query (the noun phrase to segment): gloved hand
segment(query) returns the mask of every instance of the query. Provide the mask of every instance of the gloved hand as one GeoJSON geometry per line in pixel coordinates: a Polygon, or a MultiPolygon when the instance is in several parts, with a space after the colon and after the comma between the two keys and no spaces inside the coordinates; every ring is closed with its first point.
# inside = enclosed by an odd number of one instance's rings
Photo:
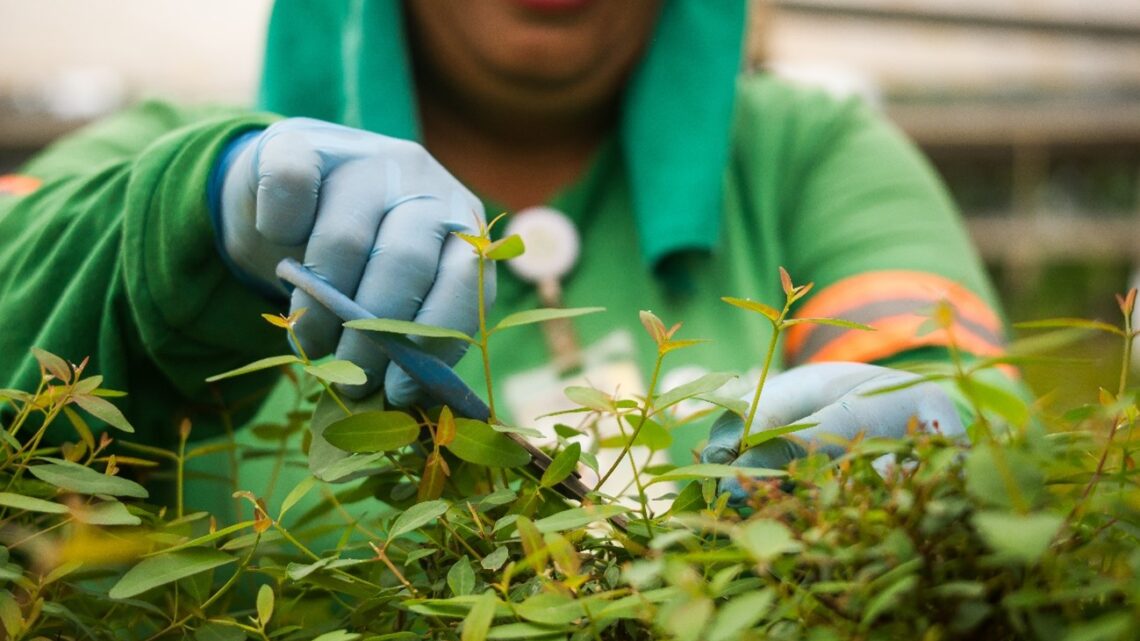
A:
{"type": "MultiPolygon", "coordinates": [[[[481,202],[418,144],[316,120],[293,117],[232,143],[215,170],[222,179],[216,222],[226,257],[239,277],[263,290],[287,291],[274,274],[276,263],[286,256],[294,257],[376,316],[448,327],[471,334],[477,327],[478,262],[470,246],[451,234],[455,231],[474,233],[485,218],[481,202]]],[[[317,358],[333,353],[364,368],[369,383],[343,390],[359,398],[373,392],[383,382],[388,399],[397,406],[413,403],[422,390],[369,340],[355,330],[343,330],[340,320],[301,290],[292,293],[290,309],[308,308],[295,327],[298,338],[308,357],[317,358]]],[[[468,345],[457,340],[412,338],[450,365],[458,360],[468,345]]],[[[494,273],[486,277],[487,301],[494,300],[494,273]]]]}
{"type": "MultiPolygon", "coordinates": [[[[770,378],[763,389],[758,410],[749,434],[790,424],[811,423],[815,425],[782,437],[773,438],[742,453],[738,453],[744,422],[736,413],[726,412],[712,426],[708,443],[701,455],[701,462],[781,469],[794,459],[805,456],[809,448],[834,458],[845,452],[843,445],[821,437],[829,435],[848,442],[862,433],[869,437],[904,437],[910,419],[914,416],[925,429],[953,437],[964,434],[962,423],[951,399],[937,383],[927,382],[880,394],[866,394],[917,379],[915,374],[863,363],[827,362],[796,367],[770,378]]],[[[748,497],[736,478],[725,478],[720,483],[720,492],[728,492],[736,503],[748,497]]]]}

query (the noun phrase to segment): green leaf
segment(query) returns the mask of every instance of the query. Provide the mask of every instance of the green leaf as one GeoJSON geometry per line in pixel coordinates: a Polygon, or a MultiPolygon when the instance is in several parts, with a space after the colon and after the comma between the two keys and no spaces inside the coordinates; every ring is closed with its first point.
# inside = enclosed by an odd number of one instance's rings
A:
{"type": "Polygon", "coordinates": [[[507,561],[509,554],[507,547],[501,546],[495,549],[492,553],[488,555],[481,561],[481,565],[485,570],[496,571],[507,561]]]}
{"type": "MultiPolygon", "coordinates": [[[[310,472],[320,480],[330,482],[343,482],[354,478],[384,455],[379,453],[365,456],[352,455],[332,445],[324,436],[325,430],[333,423],[346,417],[345,409],[329,393],[323,393],[318,400],[309,423],[309,435],[308,462],[310,472]]],[[[384,394],[373,394],[359,401],[354,401],[348,398],[340,399],[352,414],[384,410],[384,394]]]]}
{"type": "Polygon", "coordinates": [[[77,395],[72,397],[72,401],[87,412],[111,426],[124,432],[133,433],[134,429],[119,409],[109,402],[101,398],[90,395],[77,395]]]}
{"type": "Polygon", "coordinates": [[[206,382],[214,382],[225,379],[243,375],[258,371],[302,362],[297,356],[291,355],[281,355],[264,358],[239,368],[206,378],[206,382]]]}
{"type": "Polygon", "coordinates": [[[737,376],[729,373],[709,373],[694,380],[676,387],[656,397],[654,407],[656,411],[660,411],[679,402],[698,395],[710,393],[718,389],[737,376]]]}
{"type": "Polygon", "coordinates": [[[776,596],[771,588],[761,590],[738,595],[721,606],[707,632],[706,641],[730,641],[738,638],[741,633],[750,628],[758,622],[766,615],[776,596]]]}
{"type": "Polygon", "coordinates": [[[1074,328],[1101,331],[1124,337],[1124,333],[1122,329],[1107,323],[1079,318],[1055,318],[1042,320],[1014,323],[1014,327],[1020,329],[1074,328]]]}
{"type": "Polygon", "coordinates": [[[329,425],[323,432],[323,437],[334,446],[346,451],[358,453],[366,453],[395,450],[410,444],[415,441],[419,434],[419,426],[416,420],[402,411],[375,410],[358,413],[338,420],[329,425]]]}
{"type": "Polygon", "coordinates": [[[169,553],[183,549],[201,546],[207,543],[211,543],[216,540],[223,538],[241,530],[253,526],[255,522],[254,520],[247,520],[230,525],[213,532],[183,542],[166,549],[147,555],[148,556],[155,556],[169,553]]]}
{"type": "Polygon", "coordinates": [[[353,454],[329,464],[318,472],[313,472],[322,480],[329,482],[343,482],[356,478],[357,473],[363,473],[376,467],[386,456],[383,452],[368,454],[353,454]]]}
{"type": "Polygon", "coordinates": [[[861,323],[834,318],[806,317],[808,318],[796,318],[787,320],[782,324],[785,328],[800,324],[811,324],[832,326],[836,327],[866,331],[878,331],[874,327],[861,323]]]}
{"type": "Polygon", "coordinates": [[[671,638],[677,641],[698,641],[702,638],[701,633],[706,624],[716,610],[711,599],[701,596],[696,596],[680,600],[662,609],[663,627],[671,632],[671,638]]]}
{"type": "Polygon", "coordinates": [[[964,465],[967,492],[983,505],[1007,508],[1018,508],[1018,502],[1011,494],[1011,490],[1020,496],[1023,505],[1034,506],[1045,494],[1045,476],[1037,461],[1027,454],[1014,448],[998,445],[980,444],[969,451],[964,465]],[[995,448],[1002,448],[1001,453],[995,454],[995,448]],[[1005,475],[1006,470],[1010,474],[1008,479],[1005,475]]]}
{"type": "Polygon", "coordinates": [[[496,432],[510,434],[516,434],[524,437],[541,439],[545,437],[544,433],[536,428],[523,426],[509,426],[499,423],[490,424],[496,432]]]}
{"type": "Polygon", "coordinates": [[[31,352],[43,369],[64,383],[70,383],[71,380],[72,370],[65,360],[56,355],[36,347],[32,347],[31,352]]]}
{"type": "Polygon", "coordinates": [[[738,476],[765,477],[786,476],[786,472],[782,470],[763,468],[741,467],[718,464],[696,464],[680,467],[650,479],[646,485],[665,481],[696,480],[707,478],[734,478],[738,476]]]}
{"type": "Polygon", "coordinates": [[[1041,513],[1021,514],[999,511],[980,511],[973,516],[972,522],[982,538],[991,549],[1005,557],[1012,558],[1028,564],[1035,563],[1045,553],[1064,520],[1062,516],[1051,513],[1041,513]]]}
{"type": "Polygon", "coordinates": [[[94,450],[96,446],[94,437],[90,427],[84,419],[79,414],[71,408],[65,406],[63,409],[65,416],[76,431],[83,443],[87,446],[88,450],[94,450]]]}
{"type": "Polygon", "coordinates": [[[475,602],[463,622],[462,628],[461,641],[483,641],[487,638],[487,634],[495,615],[496,598],[491,590],[486,590],[475,602]]]}
{"type": "Polygon", "coordinates": [[[492,243],[486,247],[485,256],[488,259],[498,261],[511,259],[521,255],[525,252],[525,246],[521,237],[517,234],[512,234],[492,243]]]}
{"type": "Polygon", "coordinates": [[[437,499],[442,495],[449,472],[446,462],[438,450],[433,450],[428,454],[417,490],[417,501],[424,501],[437,499]]]}
{"type": "Polygon", "coordinates": [[[284,518],[286,512],[299,502],[312,488],[316,484],[317,480],[314,476],[307,476],[295,485],[282,502],[278,518],[279,521],[284,518]]]}
{"type": "Polygon", "coordinates": [[[388,539],[391,540],[420,528],[446,512],[449,507],[448,502],[443,500],[434,500],[413,505],[398,516],[394,522],[388,533],[388,539]]]}
{"type": "Polygon", "coordinates": [[[552,592],[543,592],[529,597],[515,606],[516,613],[522,618],[532,622],[548,625],[564,625],[573,623],[585,617],[585,612],[580,601],[564,594],[552,592]]]}
{"type": "Polygon", "coordinates": [[[64,514],[68,512],[67,506],[54,502],[19,494],[4,492],[0,492],[0,506],[21,510],[43,513],[64,514]]]}
{"type": "Polygon", "coordinates": [[[446,579],[448,585],[451,589],[454,596],[461,596],[471,594],[475,586],[475,574],[468,556],[464,555],[454,564],[448,572],[446,579]]]}
{"type": "Polygon", "coordinates": [[[489,424],[471,419],[456,419],[456,435],[454,440],[445,447],[462,460],[484,466],[510,468],[526,465],[530,460],[530,455],[519,445],[503,434],[495,431],[489,424]]]}
{"type": "Polygon", "coordinates": [[[750,434],[743,444],[742,450],[750,449],[775,438],[803,430],[817,425],[819,423],[798,423],[764,430],[750,434]]]}
{"type": "Polygon", "coordinates": [[[756,560],[760,562],[766,562],[779,555],[798,551],[802,548],[802,544],[795,540],[790,530],[783,524],[777,521],[765,519],[750,521],[732,531],[732,537],[739,547],[747,552],[756,560]]]}
{"type": "Polygon", "coordinates": [[[763,303],[747,299],[743,299],[732,297],[722,297],[722,301],[734,306],[763,315],[771,321],[776,322],[780,316],[780,311],[763,303]]]}
{"type": "Polygon", "coordinates": [[[572,386],[565,388],[564,393],[568,399],[577,404],[595,411],[606,412],[611,412],[614,408],[614,402],[611,396],[595,388],[578,386],[572,386]]]}
{"type": "Polygon", "coordinates": [[[78,521],[89,524],[106,526],[141,525],[141,518],[129,512],[123,503],[116,501],[105,501],[94,505],[77,506],[72,509],[72,513],[78,521]]]}
{"type": "Polygon", "coordinates": [[[690,482],[683,487],[674,500],[667,513],[670,515],[685,512],[693,512],[705,508],[707,503],[704,499],[702,490],[701,483],[697,482],[690,482]]]}
{"type": "Polygon", "coordinates": [[[27,470],[41,480],[62,489],[80,494],[93,495],[125,496],[136,498],[148,498],[149,494],[143,486],[124,478],[106,475],[89,468],[63,460],[44,458],[52,462],[45,464],[30,466],[27,470]]]}
{"type": "Polygon", "coordinates": [[[540,480],[540,486],[548,488],[553,487],[571,474],[575,469],[580,458],[581,446],[579,442],[574,442],[557,454],[544,472],[540,480]]]}
{"type": "Polygon", "coordinates": [[[743,399],[714,394],[704,394],[694,397],[698,400],[710,403],[730,411],[742,418],[747,414],[749,407],[749,402],[743,399]]]}
{"type": "Polygon", "coordinates": [[[902,597],[907,594],[912,592],[919,581],[919,576],[910,575],[902,578],[871,598],[863,613],[862,624],[866,626],[871,624],[882,615],[899,607],[904,601],[902,597]]]}
{"type": "Polygon", "coordinates": [[[136,596],[154,588],[234,562],[235,558],[214,549],[201,547],[187,549],[144,559],[125,573],[121,578],[109,591],[109,596],[114,599],[126,599],[136,596]]]}
{"type": "Polygon", "coordinates": [[[1024,426],[1029,420],[1031,412],[1025,401],[1014,394],[998,387],[972,378],[966,378],[958,381],[963,393],[970,397],[984,410],[991,410],[1016,427],[1024,426]]]}
{"type": "Polygon", "coordinates": [[[257,619],[262,627],[266,626],[269,622],[273,614],[275,597],[272,587],[266,584],[262,584],[259,589],[256,600],[257,619]]]}
{"type": "Polygon", "coordinates": [[[245,632],[239,628],[211,621],[210,620],[196,629],[194,636],[195,641],[243,641],[247,638],[245,632]]]}
{"type": "Polygon", "coordinates": [[[517,494],[512,490],[508,488],[501,488],[489,494],[481,499],[478,504],[479,508],[494,507],[509,504],[517,499],[517,494]]]}
{"type": "Polygon", "coordinates": [[[324,633],[313,639],[313,641],[356,641],[363,636],[361,633],[350,632],[343,629],[333,631],[324,633]]]}
{"type": "Polygon", "coordinates": [[[317,378],[332,383],[352,385],[361,385],[367,382],[367,376],[363,369],[348,360],[333,360],[316,365],[311,365],[304,367],[304,371],[317,378]]]}
{"type": "Polygon", "coordinates": [[[618,505],[593,505],[566,510],[535,521],[534,526],[543,533],[559,532],[581,528],[592,523],[630,512],[630,508],[618,505]]]}
{"type": "Polygon", "coordinates": [[[474,339],[463,332],[454,329],[407,321],[383,318],[363,319],[346,322],[344,326],[348,328],[360,330],[438,338],[451,338],[473,343],[474,339]]]}
{"type": "Polygon", "coordinates": [[[634,441],[634,445],[646,447],[652,451],[661,451],[667,449],[673,442],[672,436],[668,430],[652,419],[647,419],[643,421],[627,416],[626,420],[633,429],[637,429],[637,424],[642,424],[634,441]]]}
{"type": "Polygon", "coordinates": [[[569,318],[606,311],[604,307],[583,307],[579,308],[542,308],[514,313],[505,317],[490,331],[493,332],[515,326],[538,323],[556,319],[569,318]]]}
{"type": "Polygon", "coordinates": [[[524,622],[514,622],[493,627],[488,631],[487,639],[491,641],[504,641],[524,639],[530,641],[558,641],[567,639],[567,633],[574,631],[574,628],[563,626],[555,628],[524,622]]]}

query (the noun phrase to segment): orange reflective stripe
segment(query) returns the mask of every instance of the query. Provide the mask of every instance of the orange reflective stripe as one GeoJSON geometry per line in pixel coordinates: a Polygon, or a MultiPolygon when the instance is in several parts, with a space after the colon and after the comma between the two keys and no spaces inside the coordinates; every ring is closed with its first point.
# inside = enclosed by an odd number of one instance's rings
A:
{"type": "Polygon", "coordinates": [[[980,355],[994,355],[1001,352],[1002,326],[998,316],[978,296],[948,278],[928,273],[896,270],[865,273],[842,280],[810,299],[795,315],[802,318],[815,317],[845,319],[876,327],[876,333],[816,324],[800,324],[790,329],[785,339],[785,352],[789,364],[824,360],[876,360],[915,347],[931,345],[949,346],[951,338],[944,330],[917,336],[937,302],[945,300],[953,307],[955,318],[952,337],[959,349],[980,355]]]}
{"type": "Polygon", "coordinates": [[[8,174],[6,175],[0,175],[0,195],[6,194],[10,195],[21,196],[34,192],[42,183],[39,179],[30,176],[15,174],[8,174]]]}
{"type": "Polygon", "coordinates": [[[982,356],[996,356],[1002,353],[1002,348],[958,326],[952,328],[951,332],[941,329],[918,335],[924,324],[929,324],[929,319],[918,315],[902,315],[894,317],[881,319],[872,324],[876,331],[848,330],[811,355],[804,362],[838,360],[868,362],[882,359],[906,350],[924,346],[947,346],[952,342],[961,350],[982,356]]]}

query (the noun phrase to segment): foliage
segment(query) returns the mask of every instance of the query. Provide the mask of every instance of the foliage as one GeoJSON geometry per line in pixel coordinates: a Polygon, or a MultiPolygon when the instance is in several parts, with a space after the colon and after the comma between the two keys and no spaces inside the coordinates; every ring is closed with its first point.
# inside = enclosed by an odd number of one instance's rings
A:
{"type": "MultiPolygon", "coordinates": [[[[236,487],[252,518],[225,524],[204,513],[183,514],[184,467],[209,449],[194,446],[186,423],[173,450],[116,439],[132,428],[85,366],[36,350],[43,378],[35,391],[0,390],[0,401],[11,410],[0,432],[0,623],[10,639],[385,639],[878,639],[1125,639],[1140,629],[1140,499],[1134,462],[1135,393],[1122,370],[1116,392],[1103,391],[1099,404],[1056,415],[986,382],[985,372],[1017,357],[925,367],[926,377],[956,386],[973,407],[972,446],[916,429],[900,440],[860,439],[838,460],[812,454],[780,472],[707,465],[652,467],[633,459],[631,443],[662,449],[674,424],[668,406],[714,392],[731,378],[717,373],[672,390],[657,389],[660,364],[673,350],[697,346],[647,311],[640,318],[659,351],[648,394],[635,401],[616,399],[598,389],[570,388],[582,425],[609,415],[624,431],[618,441],[586,442],[581,429],[560,425],[551,465],[539,475],[525,466],[530,457],[506,435],[523,429],[455,417],[447,407],[404,412],[339,397],[334,384],[359,382],[361,373],[349,362],[312,363],[301,350],[215,377],[285,366],[302,370],[298,394],[316,403],[310,419],[260,428],[261,439],[283,447],[290,434],[305,426],[311,475],[293,487],[272,514],[261,497],[236,487]],[[578,505],[552,489],[577,469],[590,468],[603,480],[615,469],[598,469],[596,453],[603,445],[620,451],[617,464],[633,466],[635,483],[627,497],[594,493],[578,505]],[[177,492],[169,508],[155,505],[128,471],[162,466],[173,473],[177,492]],[[646,488],[668,480],[682,483],[668,510],[654,513],[646,488]],[[746,505],[730,505],[715,479],[735,475],[752,493],[746,505]],[[379,502],[394,509],[361,519],[352,508],[379,502]],[[324,497],[314,511],[297,509],[304,496],[319,493],[324,497]],[[42,445],[49,429],[71,441],[59,448],[42,445]],[[331,541],[321,520],[341,519],[331,541]],[[89,418],[107,426],[97,439],[89,418]]],[[[777,334],[792,322],[787,312],[808,290],[781,274],[787,299],[783,311],[750,300],[725,300],[766,317],[777,334]]],[[[1120,301],[1124,327],[1066,319],[1037,324],[1113,332],[1131,351],[1133,293],[1120,301]]],[[[518,255],[522,243],[488,240],[485,232],[467,239],[485,261],[518,255]]],[[[543,310],[467,337],[488,362],[487,339],[508,326],[559,318],[557,310],[543,310]]],[[[371,330],[438,335],[433,329],[379,324],[371,330]]],[[[291,336],[295,317],[267,317],[291,336]]],[[[796,437],[793,426],[751,438],[796,437]]],[[[949,310],[938,309],[932,322],[950,329],[949,310]]],[[[759,385],[750,404],[733,405],[743,415],[761,402],[759,385]]]]}

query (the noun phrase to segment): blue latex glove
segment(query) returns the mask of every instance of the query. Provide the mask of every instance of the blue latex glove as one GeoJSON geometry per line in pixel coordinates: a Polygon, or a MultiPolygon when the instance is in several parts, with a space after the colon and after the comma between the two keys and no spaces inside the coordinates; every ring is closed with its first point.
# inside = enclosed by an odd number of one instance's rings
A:
{"type": "MultiPolygon", "coordinates": [[[[744,420],[732,412],[725,412],[712,426],[708,443],[701,455],[701,462],[774,469],[782,469],[794,459],[805,456],[808,448],[835,458],[845,452],[844,446],[834,441],[850,441],[859,436],[895,438],[905,436],[909,420],[914,416],[925,429],[956,437],[964,434],[964,429],[953,402],[939,384],[927,382],[880,394],[866,394],[917,379],[918,375],[864,363],[828,362],[796,367],[771,378],[765,384],[750,434],[785,425],[804,423],[817,424],[781,438],[774,438],[738,455],[744,420]]],[[[728,478],[720,481],[720,492],[728,491],[736,503],[748,497],[737,480],[728,478]]]]}
{"type": "MultiPolygon", "coordinates": [[[[416,143],[310,119],[296,118],[277,122],[265,130],[235,141],[219,163],[220,196],[216,214],[224,255],[238,276],[259,289],[286,295],[286,288],[275,276],[275,266],[284,256],[294,257],[376,316],[454,328],[469,334],[477,329],[478,262],[470,246],[450,232],[474,233],[485,218],[481,202],[416,143]]],[[[295,329],[307,356],[315,359],[331,353],[365,368],[369,383],[343,390],[358,398],[375,391],[382,381],[389,400],[398,406],[413,403],[422,391],[370,341],[356,330],[343,330],[341,321],[302,291],[293,291],[290,309],[308,308],[295,329]]],[[[458,360],[468,346],[459,340],[412,338],[450,365],[458,360]]],[[[494,300],[494,274],[486,277],[487,301],[494,300]]]]}

